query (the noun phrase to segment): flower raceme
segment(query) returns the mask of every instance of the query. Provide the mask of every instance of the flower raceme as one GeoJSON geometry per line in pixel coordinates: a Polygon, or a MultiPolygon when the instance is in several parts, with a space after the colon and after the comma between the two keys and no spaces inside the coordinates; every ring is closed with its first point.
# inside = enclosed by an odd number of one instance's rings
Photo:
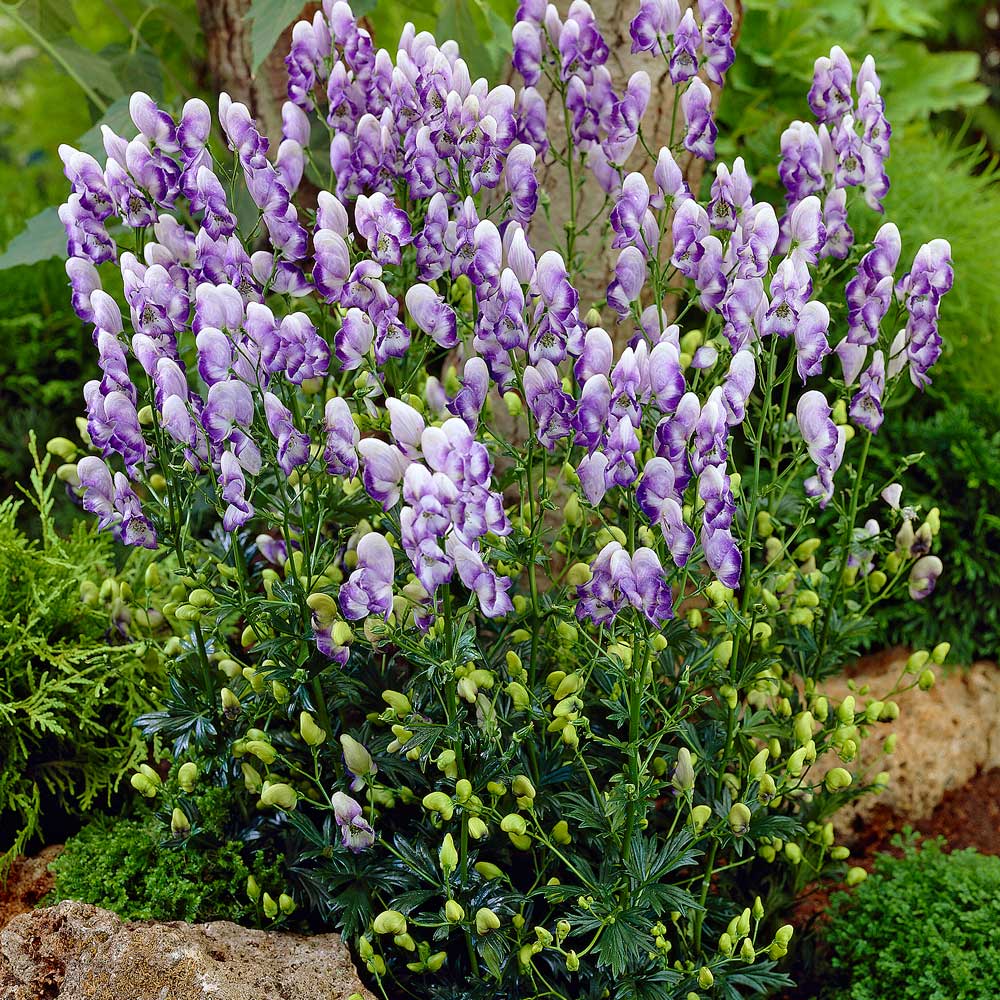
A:
{"type": "MultiPolygon", "coordinates": [[[[899,549],[877,570],[882,531],[854,535],[858,507],[848,502],[828,569],[808,553],[789,570],[797,534],[837,496],[837,474],[855,437],[864,441],[856,478],[903,371],[921,389],[940,353],[939,306],[953,279],[948,243],[929,242],[900,276],[901,236],[890,221],[861,246],[846,222],[849,196],[880,212],[891,135],[872,58],[855,72],[841,49],[818,61],[808,101],[817,123],[795,122],[781,136],[779,174],[788,194],[783,211],[755,198],[751,168],[741,160],[716,166],[707,199],[689,186],[691,161],[715,157],[714,96],[734,58],[731,15],[721,0],[702,0],[682,13],[676,0],[643,0],[630,26],[633,51],[661,61],[676,92],[678,127],[662,137],[643,130],[652,81],[643,69],[622,82],[611,76],[608,47],[587,2],[574,0],[564,20],[553,5],[522,0],[512,34],[518,88],[473,80],[457,46],[406,26],[394,55],[378,47],[344,2],[327,2],[293,30],[281,139],[274,150],[245,107],[222,94],[216,116],[228,149],[210,147],[211,109],[191,99],[176,119],[142,93],[131,98],[132,139],[103,128],[106,162],[60,147],[72,193],[59,213],[66,229],[73,307],[93,330],[101,376],[85,386],[89,455],[64,474],[85,508],[129,545],[173,547],[182,567],[200,546],[194,525],[214,512],[228,538],[221,557],[250,658],[291,636],[287,663],[332,662],[343,670],[387,640],[404,647],[446,635],[457,697],[474,706],[484,731],[496,720],[492,673],[458,661],[458,629],[474,621],[473,634],[530,643],[530,668],[509,669],[513,702],[530,705],[545,636],[585,635],[597,650],[630,664],[692,594],[765,604],[791,630],[817,627],[819,656],[832,655],[818,590],[833,604],[856,585],[872,598],[874,574],[908,580],[913,598],[927,597],[943,567],[925,546],[899,549]],[[606,205],[589,223],[571,213],[565,243],[551,240],[538,168],[567,164],[574,193],[592,179],[606,205]],[[603,302],[581,301],[578,279],[588,266],[574,237],[606,224],[613,275],[603,302]],[[261,586],[287,615],[273,631],[253,616],[261,586]],[[296,196],[304,178],[320,189],[312,209],[296,196]],[[331,136],[322,151],[312,139],[316,120],[331,136]],[[783,500],[804,496],[802,523],[783,500]],[[249,193],[249,213],[232,194],[238,184],[249,193]],[[851,273],[842,293],[831,262],[851,273]]],[[[374,813],[340,790],[326,800],[346,849],[361,853],[374,844],[374,813]]],[[[569,749],[579,745],[577,688],[563,676],[553,685],[563,709],[547,730],[569,749]]],[[[690,641],[709,642],[712,663],[746,658],[763,633],[718,636],[690,629],[690,641]]],[[[436,789],[430,810],[447,822],[456,803],[436,789]]],[[[640,834],[635,800],[621,824],[624,842],[640,834]]],[[[398,716],[396,750],[414,738],[398,716]]],[[[750,829],[749,808],[740,804],[740,838],[750,829]]],[[[438,767],[459,777],[458,752],[438,767]]],[[[642,698],[642,670],[629,697],[642,698]]]]}

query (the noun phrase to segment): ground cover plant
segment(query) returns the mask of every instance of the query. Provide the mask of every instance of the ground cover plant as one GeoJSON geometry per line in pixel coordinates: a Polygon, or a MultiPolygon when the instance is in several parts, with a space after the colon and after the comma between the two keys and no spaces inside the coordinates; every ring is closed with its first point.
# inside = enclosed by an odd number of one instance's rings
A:
{"type": "Polygon", "coordinates": [[[828,995],[839,1000],[879,1000],[886,995],[915,1000],[986,1000],[997,995],[1000,984],[1000,958],[995,931],[1000,901],[1000,859],[970,849],[946,853],[941,839],[919,843],[911,836],[896,837],[895,846],[902,848],[902,856],[879,854],[871,879],[851,893],[834,896],[831,923],[822,933],[830,948],[833,986],[828,995]]]}
{"type": "MultiPolygon", "coordinates": [[[[936,511],[916,505],[902,483],[872,476],[867,459],[886,406],[905,383],[923,389],[941,349],[937,315],[953,277],[948,242],[933,239],[902,264],[900,233],[890,221],[859,244],[848,222],[849,201],[877,212],[888,186],[889,126],[873,60],[854,68],[838,48],[819,62],[803,114],[780,138],[784,207],[755,200],[747,163],[718,164],[705,199],[684,180],[692,158],[712,159],[717,135],[709,83],[720,87],[733,58],[730,16],[722,2],[644,2],[630,25],[634,51],[668,72],[679,93],[668,135],[643,133],[651,77],[642,69],[617,86],[590,7],[576,0],[566,18],[536,2],[519,7],[512,56],[523,87],[474,82],[455,44],[404,28],[395,58],[375,44],[341,1],[294,27],[282,137],[275,158],[246,108],[222,94],[217,116],[228,150],[210,144],[211,110],[193,99],[175,119],[140,92],[130,102],[134,139],[105,130],[106,162],[63,148],[72,193],[60,212],[68,237],[74,308],[93,329],[102,376],[86,384],[88,453],[64,473],[84,507],[123,542],[177,562],[183,589],[161,607],[173,629],[171,691],[139,727],[179,762],[167,779],[149,765],[132,778],[178,849],[199,835],[196,797],[207,786],[226,797],[232,841],[284,858],[288,903],[263,903],[267,918],[296,907],[301,918],[342,928],[384,997],[738,997],[780,989],[791,930],[768,903],[828,874],[860,881],[829,821],[837,806],[885,780],[852,766],[863,738],[885,738],[899,707],[858,693],[831,704],[821,686],[866,637],[877,604],[901,591],[926,600],[941,572],[936,511]],[[581,247],[596,233],[615,251],[614,277],[598,302],[581,301],[577,288],[594,264],[581,247]],[[558,219],[535,176],[541,161],[565,166],[569,216],[558,219]],[[307,171],[325,184],[312,203],[301,183],[307,171]],[[585,187],[600,208],[583,215],[585,187]]],[[[895,689],[930,686],[943,646],[913,654],[895,689]]]]}

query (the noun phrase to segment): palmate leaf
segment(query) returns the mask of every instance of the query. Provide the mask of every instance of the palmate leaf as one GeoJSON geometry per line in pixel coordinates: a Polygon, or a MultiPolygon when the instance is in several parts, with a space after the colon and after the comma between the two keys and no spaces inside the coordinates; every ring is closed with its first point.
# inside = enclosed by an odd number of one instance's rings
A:
{"type": "Polygon", "coordinates": [[[634,972],[634,967],[640,965],[653,944],[652,939],[649,934],[649,920],[647,911],[627,910],[617,915],[614,922],[606,926],[596,946],[599,966],[609,968],[615,978],[634,972]]]}

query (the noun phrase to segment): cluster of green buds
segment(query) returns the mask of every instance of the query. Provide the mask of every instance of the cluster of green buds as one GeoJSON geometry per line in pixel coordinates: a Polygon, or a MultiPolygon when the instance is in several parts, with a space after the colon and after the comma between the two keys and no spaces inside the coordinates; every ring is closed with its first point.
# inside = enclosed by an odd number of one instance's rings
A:
{"type": "Polygon", "coordinates": [[[263,891],[256,877],[252,874],[248,876],[246,890],[248,898],[257,906],[259,912],[268,922],[279,922],[292,915],[297,910],[297,905],[292,895],[285,891],[280,892],[276,900],[268,891],[263,891]]]}

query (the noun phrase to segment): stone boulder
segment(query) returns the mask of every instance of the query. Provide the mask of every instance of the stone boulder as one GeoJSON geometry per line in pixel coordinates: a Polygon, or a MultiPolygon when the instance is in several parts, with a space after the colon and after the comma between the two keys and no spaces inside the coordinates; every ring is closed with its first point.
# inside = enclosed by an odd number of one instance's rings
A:
{"type": "Polygon", "coordinates": [[[0,1000],[282,1000],[376,1000],[358,978],[347,949],[338,934],[308,936],[248,929],[226,921],[197,925],[179,923],[123,922],[117,915],[88,904],[67,901],[15,917],[0,934],[0,1000]]]}

